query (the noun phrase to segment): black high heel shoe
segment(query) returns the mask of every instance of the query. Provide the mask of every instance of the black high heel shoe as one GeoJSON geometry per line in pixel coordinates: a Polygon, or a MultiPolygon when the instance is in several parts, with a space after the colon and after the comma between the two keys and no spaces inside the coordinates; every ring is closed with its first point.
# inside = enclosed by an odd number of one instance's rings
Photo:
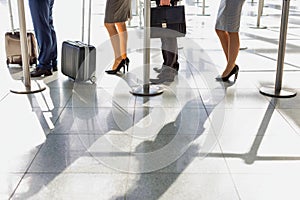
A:
{"type": "Polygon", "coordinates": [[[235,66],[227,76],[223,77],[216,77],[216,80],[219,81],[227,82],[232,75],[235,75],[234,80],[235,83],[238,76],[239,69],[238,65],[235,65],[235,66]]]}
{"type": "Polygon", "coordinates": [[[128,72],[129,64],[130,61],[128,57],[124,58],[126,59],[123,59],[125,64],[127,68],[127,72],[128,72]]]}
{"type": "Polygon", "coordinates": [[[106,70],[105,72],[109,74],[117,74],[117,72],[121,70],[122,67],[123,69],[123,73],[125,73],[125,60],[124,59],[122,60],[121,61],[116,69],[112,70],[106,70]]]}

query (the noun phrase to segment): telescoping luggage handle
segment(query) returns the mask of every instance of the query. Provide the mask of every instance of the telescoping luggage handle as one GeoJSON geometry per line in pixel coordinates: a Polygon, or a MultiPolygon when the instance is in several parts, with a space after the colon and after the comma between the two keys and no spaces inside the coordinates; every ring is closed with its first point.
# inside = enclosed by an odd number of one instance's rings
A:
{"type": "MultiPolygon", "coordinates": [[[[88,33],[87,44],[90,45],[90,38],[91,22],[91,0],[89,0],[88,16],[88,33]]],[[[82,37],[81,41],[84,42],[84,37],[85,21],[85,0],[83,0],[82,3],[82,37]]]]}
{"type": "Polygon", "coordinates": [[[15,30],[14,27],[13,18],[12,9],[11,0],[8,0],[9,14],[10,16],[11,30],[14,35],[15,30]]]}
{"type": "MultiPolygon", "coordinates": [[[[91,0],[89,0],[88,17],[88,33],[87,44],[85,48],[85,55],[84,66],[88,66],[86,70],[82,70],[84,71],[84,77],[87,77],[89,73],[89,69],[88,69],[90,65],[89,52],[90,40],[90,36],[91,18],[91,0]]],[[[84,43],[84,38],[85,18],[85,0],[83,0],[82,9],[82,43],[84,43]]]]}

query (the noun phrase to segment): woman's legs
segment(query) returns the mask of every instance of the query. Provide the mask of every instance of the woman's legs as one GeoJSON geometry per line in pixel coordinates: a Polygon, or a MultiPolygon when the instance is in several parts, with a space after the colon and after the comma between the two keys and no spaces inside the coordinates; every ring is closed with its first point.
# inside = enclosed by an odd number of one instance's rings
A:
{"type": "Polygon", "coordinates": [[[119,22],[121,23],[116,23],[117,29],[118,29],[120,46],[120,51],[122,59],[126,59],[127,57],[127,45],[128,35],[125,22],[119,22]]]}
{"type": "Polygon", "coordinates": [[[119,37],[118,31],[114,23],[105,23],[105,26],[109,34],[110,38],[112,44],[115,57],[115,61],[112,68],[113,70],[117,68],[122,59],[121,54],[120,39],[120,35],[119,37]]]}
{"type": "Polygon", "coordinates": [[[219,38],[224,52],[227,60],[227,65],[223,73],[222,72],[222,77],[224,77],[228,75],[236,65],[235,62],[237,58],[239,52],[240,44],[239,37],[239,33],[237,32],[228,32],[220,30],[216,30],[216,32],[219,38]]]}

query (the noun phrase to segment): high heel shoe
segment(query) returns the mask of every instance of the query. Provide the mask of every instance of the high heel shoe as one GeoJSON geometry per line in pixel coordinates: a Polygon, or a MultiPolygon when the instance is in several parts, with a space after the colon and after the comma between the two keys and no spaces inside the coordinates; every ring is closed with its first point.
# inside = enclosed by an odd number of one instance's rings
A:
{"type": "Polygon", "coordinates": [[[106,70],[105,72],[109,74],[117,74],[117,72],[121,70],[122,67],[123,69],[123,73],[125,73],[125,60],[124,59],[122,60],[121,61],[116,69],[110,70],[106,70]]]}
{"type": "Polygon", "coordinates": [[[234,80],[235,83],[238,76],[239,69],[238,65],[235,65],[235,66],[227,76],[223,77],[216,77],[216,80],[219,81],[227,82],[232,75],[235,75],[234,80]]]}
{"type": "Polygon", "coordinates": [[[127,72],[128,72],[129,64],[130,61],[128,57],[124,58],[126,59],[123,59],[125,64],[127,68],[127,72]]]}

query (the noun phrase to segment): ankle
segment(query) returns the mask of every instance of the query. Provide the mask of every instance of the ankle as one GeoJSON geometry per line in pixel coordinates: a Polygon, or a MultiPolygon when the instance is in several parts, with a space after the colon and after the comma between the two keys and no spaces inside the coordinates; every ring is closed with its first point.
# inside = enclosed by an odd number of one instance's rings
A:
{"type": "Polygon", "coordinates": [[[123,54],[121,57],[122,59],[126,59],[127,58],[127,54],[123,54]]]}

